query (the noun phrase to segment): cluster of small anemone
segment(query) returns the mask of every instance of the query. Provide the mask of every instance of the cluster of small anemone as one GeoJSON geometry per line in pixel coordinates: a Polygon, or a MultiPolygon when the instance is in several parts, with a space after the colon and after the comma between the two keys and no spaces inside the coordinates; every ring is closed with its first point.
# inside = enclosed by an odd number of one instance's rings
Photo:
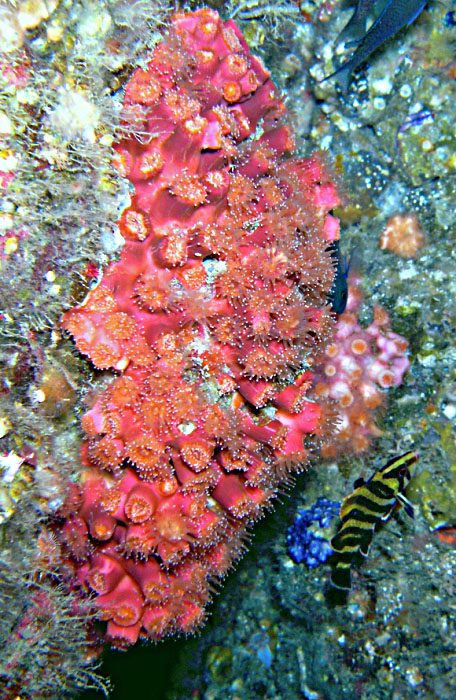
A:
{"type": "Polygon", "coordinates": [[[120,373],[84,415],[83,476],[62,510],[60,538],[68,555],[68,566],[81,589],[96,592],[95,604],[107,625],[107,637],[120,646],[134,643],[139,635],[158,640],[167,634],[190,631],[203,622],[211,588],[241,554],[248,527],[262,514],[280,487],[308,461],[310,436],[327,437],[330,425],[323,407],[310,394],[309,360],[329,337],[333,319],[326,301],[335,275],[327,244],[338,237],[338,221],[329,212],[341,202],[331,176],[321,156],[301,160],[290,156],[294,138],[284,119],[285,109],[265,68],[249,51],[233,21],[223,24],[216,12],[205,9],[173,16],[171,33],[155,49],[147,67],[136,70],[125,88],[123,138],[116,146],[118,169],[131,182],[131,200],[118,223],[126,242],[119,262],[112,264],[82,304],[64,315],[63,326],[96,367],[120,373]]]}
{"type": "Polygon", "coordinates": [[[407,353],[408,345],[406,339],[392,331],[388,314],[381,306],[375,307],[372,321],[365,329],[360,326],[357,315],[363,297],[360,287],[360,279],[352,276],[348,290],[347,310],[338,318],[332,338],[316,361],[315,382],[315,394],[320,400],[331,399],[334,403],[338,419],[331,441],[322,447],[322,456],[334,456],[343,450],[362,452],[368,448],[372,439],[382,434],[375,421],[375,411],[385,404],[385,390],[399,385],[410,365],[407,353]]]}

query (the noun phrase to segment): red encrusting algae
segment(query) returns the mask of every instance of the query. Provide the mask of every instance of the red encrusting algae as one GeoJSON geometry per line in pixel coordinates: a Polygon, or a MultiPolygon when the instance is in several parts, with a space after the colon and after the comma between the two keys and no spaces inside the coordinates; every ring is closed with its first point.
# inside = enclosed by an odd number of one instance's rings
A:
{"type": "Polygon", "coordinates": [[[247,527],[261,515],[291,470],[298,470],[308,460],[307,436],[322,435],[328,422],[320,404],[308,397],[312,378],[308,360],[328,338],[332,322],[326,301],[335,276],[327,244],[338,236],[338,222],[329,212],[340,200],[322,157],[292,158],[293,135],[284,121],[285,107],[261,62],[251,54],[234,22],[223,23],[216,12],[204,9],[174,15],[170,34],[155,49],[146,69],[136,69],[125,90],[124,137],[116,147],[119,169],[132,183],[131,201],[118,223],[126,241],[120,261],[111,265],[83,304],[64,315],[63,326],[96,367],[120,373],[84,416],[83,481],[67,501],[61,535],[81,588],[94,591],[101,619],[107,620],[107,635],[118,647],[134,643],[140,635],[156,640],[175,632],[189,632],[202,623],[212,581],[219,581],[242,551],[247,527]]]}

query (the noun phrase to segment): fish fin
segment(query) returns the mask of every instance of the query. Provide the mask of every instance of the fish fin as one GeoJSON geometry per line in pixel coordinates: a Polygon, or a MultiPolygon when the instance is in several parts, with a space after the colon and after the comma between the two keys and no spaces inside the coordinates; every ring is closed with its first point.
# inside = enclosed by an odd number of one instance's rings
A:
{"type": "Polygon", "coordinates": [[[339,552],[343,551],[344,545],[343,540],[340,535],[340,533],[336,533],[336,535],[332,538],[330,543],[332,548],[335,552],[339,552]]]}
{"type": "Polygon", "coordinates": [[[345,590],[351,590],[351,565],[346,562],[342,562],[338,561],[334,566],[331,575],[331,583],[335,588],[345,590]]]}
{"type": "Polygon", "coordinates": [[[365,33],[365,22],[357,24],[355,21],[351,27],[351,19],[348,24],[344,28],[337,37],[335,42],[335,46],[338,46],[343,40],[344,44],[344,48],[349,48],[353,46],[358,45],[362,40],[365,33]],[[351,37],[349,41],[345,41],[344,37],[350,37],[351,37]]]}
{"type": "Polygon", "coordinates": [[[362,35],[361,37],[352,39],[351,40],[344,43],[344,48],[351,48],[356,46],[360,44],[364,37],[362,35]]]}
{"type": "Polygon", "coordinates": [[[346,98],[348,95],[349,87],[351,82],[352,74],[352,65],[351,60],[344,64],[338,69],[334,75],[344,97],[346,98]]]}
{"type": "Polygon", "coordinates": [[[372,541],[372,535],[370,538],[365,541],[361,542],[360,547],[359,545],[359,550],[363,557],[367,557],[369,552],[372,541]]]}
{"type": "Polygon", "coordinates": [[[340,43],[345,37],[350,37],[351,41],[345,43],[345,47],[355,45],[361,42],[366,32],[367,19],[372,11],[372,7],[375,3],[375,0],[364,0],[361,2],[358,1],[357,6],[348,22],[337,37],[336,43],[340,43]]]}
{"type": "Polygon", "coordinates": [[[350,261],[350,257],[346,254],[343,258],[343,270],[344,279],[347,280],[349,275],[351,263],[350,261]]]}
{"type": "Polygon", "coordinates": [[[410,501],[401,493],[400,492],[397,496],[397,500],[402,504],[405,510],[405,511],[409,517],[414,518],[414,507],[410,501]]]}
{"type": "Polygon", "coordinates": [[[417,10],[415,14],[411,17],[407,23],[407,26],[410,26],[423,10],[426,5],[428,0],[423,0],[423,1],[417,10]]]}
{"type": "Polygon", "coordinates": [[[338,69],[318,82],[322,83],[334,77],[335,77],[337,82],[341,89],[342,94],[347,97],[348,93],[348,89],[351,81],[352,67],[352,63],[351,59],[341,65],[338,69]]]}
{"type": "Polygon", "coordinates": [[[384,521],[388,520],[396,504],[395,502],[387,512],[380,516],[380,520],[383,521],[384,521]]]}
{"type": "Polygon", "coordinates": [[[348,263],[348,269],[347,274],[349,279],[351,271],[352,275],[357,277],[361,275],[363,264],[362,265],[363,259],[361,241],[355,240],[351,245],[348,263]]]}
{"type": "Polygon", "coordinates": [[[356,489],[360,488],[361,486],[365,485],[366,481],[361,477],[357,479],[356,479],[353,485],[353,488],[356,489]]]}

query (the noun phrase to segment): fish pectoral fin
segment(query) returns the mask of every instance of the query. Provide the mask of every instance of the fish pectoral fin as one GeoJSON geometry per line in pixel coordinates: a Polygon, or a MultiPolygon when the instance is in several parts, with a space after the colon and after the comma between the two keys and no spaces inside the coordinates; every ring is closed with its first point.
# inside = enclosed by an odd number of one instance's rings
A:
{"type": "Polygon", "coordinates": [[[405,510],[405,511],[409,517],[414,518],[414,507],[412,503],[401,493],[399,493],[397,497],[397,499],[403,506],[405,510]]]}
{"type": "Polygon", "coordinates": [[[390,516],[396,504],[394,503],[391,507],[387,512],[380,516],[380,520],[383,521],[387,521],[390,516]]]}

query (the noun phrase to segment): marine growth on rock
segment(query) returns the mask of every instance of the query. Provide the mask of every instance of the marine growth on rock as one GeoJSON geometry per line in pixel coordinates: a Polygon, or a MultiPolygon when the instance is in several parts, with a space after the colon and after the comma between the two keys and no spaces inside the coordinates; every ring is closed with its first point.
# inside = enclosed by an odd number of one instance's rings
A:
{"type": "Polygon", "coordinates": [[[338,221],[330,213],[340,199],[322,155],[301,159],[291,156],[294,146],[283,103],[261,61],[252,55],[233,20],[224,24],[214,10],[174,14],[169,35],[157,45],[147,66],[136,70],[125,88],[123,139],[116,145],[118,168],[131,184],[131,200],[118,223],[126,242],[119,261],[112,264],[82,304],[66,313],[62,324],[95,367],[116,372],[111,384],[84,415],[83,476],[62,510],[61,539],[80,589],[93,592],[100,617],[107,621],[107,637],[118,646],[133,644],[140,636],[157,640],[168,634],[191,631],[203,622],[212,583],[221,579],[243,551],[247,528],[260,517],[282,484],[308,461],[309,439],[323,440],[331,426],[326,409],[309,396],[312,358],[329,336],[333,320],[326,301],[335,275],[327,244],[338,237],[338,221]]]}

